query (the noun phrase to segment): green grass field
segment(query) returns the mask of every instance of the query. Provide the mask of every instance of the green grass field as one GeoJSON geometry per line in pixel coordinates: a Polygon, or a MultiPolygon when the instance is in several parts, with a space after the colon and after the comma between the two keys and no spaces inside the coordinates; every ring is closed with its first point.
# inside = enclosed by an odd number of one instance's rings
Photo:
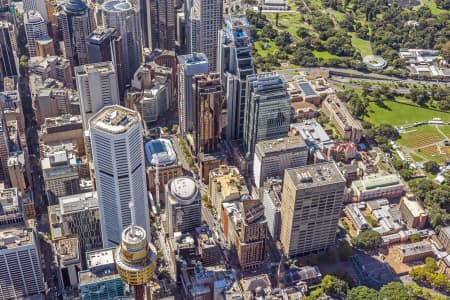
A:
{"type": "Polygon", "coordinates": [[[351,33],[352,37],[352,45],[357,49],[358,49],[362,57],[372,54],[372,51],[371,46],[369,41],[358,38],[356,33],[352,32],[354,33],[351,33]]]}
{"type": "Polygon", "coordinates": [[[368,115],[364,119],[376,125],[384,123],[390,124],[396,126],[410,124],[421,121],[428,121],[434,118],[441,118],[445,122],[450,122],[450,113],[421,107],[414,104],[404,103],[389,101],[385,101],[384,103],[387,108],[380,107],[374,102],[370,102],[368,110],[368,115]]]}
{"type": "Polygon", "coordinates": [[[259,54],[263,57],[268,57],[266,56],[273,55],[278,49],[278,48],[274,42],[272,41],[269,42],[270,48],[264,49],[264,45],[267,43],[263,41],[258,41],[256,42],[255,43],[255,48],[259,54]]]}
{"type": "Polygon", "coordinates": [[[405,146],[409,148],[415,148],[424,147],[431,144],[444,140],[446,138],[441,134],[440,134],[434,126],[425,125],[417,127],[408,129],[405,133],[402,133],[398,143],[405,146]]]}
{"type": "Polygon", "coordinates": [[[446,125],[444,126],[440,126],[439,129],[442,133],[446,135],[449,140],[450,138],[450,125],[446,125]]]}
{"type": "Polygon", "coordinates": [[[313,53],[316,58],[329,59],[336,58],[340,58],[339,56],[332,54],[327,51],[320,51],[314,50],[313,53]]]}
{"type": "MultiPolygon", "coordinates": [[[[422,4],[430,9],[432,14],[436,15],[445,13],[445,10],[443,9],[438,8],[435,1],[433,0],[421,0],[422,4]]],[[[421,6],[418,6],[414,8],[417,9],[421,6]]]]}

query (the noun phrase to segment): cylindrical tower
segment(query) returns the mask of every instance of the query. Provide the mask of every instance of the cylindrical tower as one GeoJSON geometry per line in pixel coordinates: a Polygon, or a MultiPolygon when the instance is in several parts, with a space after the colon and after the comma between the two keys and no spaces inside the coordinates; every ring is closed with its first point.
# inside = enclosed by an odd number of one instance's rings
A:
{"type": "Polygon", "coordinates": [[[151,280],[153,276],[156,264],[156,249],[147,239],[145,230],[141,227],[135,225],[131,225],[122,231],[122,240],[114,255],[117,268],[120,276],[123,281],[129,285],[133,286],[136,300],[140,300],[144,299],[144,285],[151,280]]]}
{"type": "Polygon", "coordinates": [[[201,225],[201,198],[199,189],[196,183],[191,177],[183,176],[172,179],[169,181],[166,187],[167,188],[166,193],[166,210],[169,233],[172,237],[174,232],[183,232],[181,233],[191,232],[201,225]]]}

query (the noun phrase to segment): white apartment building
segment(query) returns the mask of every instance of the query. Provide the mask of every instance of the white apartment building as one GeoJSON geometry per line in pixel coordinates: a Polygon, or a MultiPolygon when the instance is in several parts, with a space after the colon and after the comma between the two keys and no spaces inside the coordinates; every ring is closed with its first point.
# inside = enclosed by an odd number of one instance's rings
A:
{"type": "Polygon", "coordinates": [[[138,113],[121,106],[115,105],[103,108],[90,119],[90,132],[97,191],[101,218],[102,238],[104,247],[113,246],[120,244],[122,230],[130,225],[132,220],[129,206],[130,202],[134,202],[134,219],[137,225],[150,232],[149,221],[149,210],[145,172],[145,160],[143,142],[143,129],[141,119],[138,113]]]}

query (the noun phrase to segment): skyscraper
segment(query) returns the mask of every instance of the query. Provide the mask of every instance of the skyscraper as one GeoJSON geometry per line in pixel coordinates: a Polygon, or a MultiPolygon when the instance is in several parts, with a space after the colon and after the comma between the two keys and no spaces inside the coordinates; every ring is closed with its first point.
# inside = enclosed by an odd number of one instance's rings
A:
{"type": "Polygon", "coordinates": [[[175,23],[175,5],[174,0],[151,0],[151,18],[151,35],[152,49],[173,50],[175,49],[175,32],[176,28],[175,23]]]}
{"type": "Polygon", "coordinates": [[[218,36],[218,31],[222,28],[223,16],[223,0],[191,0],[193,1],[189,16],[188,25],[189,34],[187,34],[188,42],[188,51],[191,53],[199,52],[200,53],[204,53],[208,59],[210,70],[215,72],[217,69],[217,58],[218,36]]]}
{"type": "MultiPolygon", "coordinates": [[[[121,39],[120,36],[114,28],[97,27],[94,31],[91,32],[89,36],[87,41],[88,53],[88,59],[90,64],[109,61],[114,61],[118,59],[116,57],[117,53],[117,49],[116,49],[118,41],[121,39]]],[[[113,64],[117,66],[117,62],[113,64]]]]}
{"type": "Polygon", "coordinates": [[[120,99],[118,87],[117,74],[114,65],[110,62],[100,62],[102,63],[89,64],[77,67],[75,71],[77,87],[80,97],[80,108],[84,129],[88,131],[88,126],[89,118],[105,106],[119,104],[120,99]]]}
{"type": "Polygon", "coordinates": [[[287,137],[289,129],[290,119],[290,98],[287,89],[287,83],[284,77],[274,72],[248,76],[246,90],[246,103],[244,123],[244,144],[245,150],[252,159],[256,143],[263,140],[287,137]]]}
{"type": "Polygon", "coordinates": [[[5,77],[18,75],[18,67],[17,63],[16,58],[17,47],[15,34],[14,25],[8,22],[0,21],[0,87],[2,87],[4,78],[5,77]]]}
{"type": "Polygon", "coordinates": [[[145,179],[145,162],[143,142],[143,130],[141,120],[138,113],[118,105],[105,107],[90,119],[91,141],[98,198],[99,202],[103,243],[105,247],[120,244],[122,230],[133,223],[129,203],[134,203],[134,218],[137,224],[146,231],[150,231],[146,180],[145,179]]]}
{"type": "Polygon", "coordinates": [[[216,73],[209,73],[211,74],[199,75],[194,76],[194,92],[195,114],[194,141],[194,148],[196,153],[209,153],[218,151],[222,130],[221,123],[221,116],[223,101],[223,92],[220,78],[220,74],[216,73]]]}
{"type": "Polygon", "coordinates": [[[201,225],[201,207],[200,192],[196,182],[191,178],[186,176],[182,176],[170,180],[166,186],[166,204],[167,224],[170,237],[173,237],[174,232],[178,232],[185,233],[192,232],[201,225]]]}
{"type": "Polygon", "coordinates": [[[45,291],[40,262],[38,246],[35,235],[31,229],[15,227],[8,227],[0,229],[0,242],[2,246],[0,249],[0,276],[1,287],[0,292],[0,299],[17,299],[29,296],[38,295],[45,291]]]}
{"type": "Polygon", "coordinates": [[[40,39],[48,36],[47,27],[47,23],[38,11],[31,10],[24,14],[24,22],[25,30],[30,57],[37,56],[36,41],[40,39]]]}
{"type": "Polygon", "coordinates": [[[90,21],[89,10],[85,3],[81,0],[70,0],[57,8],[57,13],[58,25],[64,44],[64,49],[65,57],[70,60],[72,68],[76,66],[83,65],[88,63],[87,38],[91,30],[91,25],[90,21]]]}
{"type": "Polygon", "coordinates": [[[193,80],[194,76],[204,74],[209,72],[208,60],[204,54],[200,53],[194,53],[188,55],[178,56],[178,96],[179,100],[178,107],[179,111],[180,129],[183,134],[193,130],[195,121],[195,109],[193,93],[193,80]]]}
{"type": "Polygon", "coordinates": [[[123,74],[124,84],[130,83],[135,72],[138,68],[142,60],[142,39],[139,14],[139,10],[131,3],[125,0],[111,0],[104,3],[102,7],[103,11],[103,25],[106,27],[116,28],[122,39],[122,49],[121,53],[123,56],[122,62],[123,66],[123,74]]]}
{"type": "Polygon", "coordinates": [[[285,170],[281,206],[281,230],[280,239],[285,256],[289,257],[307,254],[316,251],[325,250],[329,247],[335,245],[336,229],[341,213],[344,197],[346,187],[344,178],[334,163],[324,163],[285,170]]]}
{"type": "Polygon", "coordinates": [[[244,117],[245,107],[245,93],[247,76],[255,73],[255,70],[251,53],[250,43],[249,24],[245,16],[240,17],[230,17],[225,20],[226,26],[223,30],[219,31],[218,62],[218,71],[222,78],[227,106],[227,115],[226,138],[229,140],[239,140],[243,138],[244,117]]]}
{"type": "Polygon", "coordinates": [[[25,14],[31,11],[38,11],[41,16],[46,20],[48,20],[47,16],[47,12],[46,7],[45,0],[24,0],[23,3],[23,9],[25,13],[24,16],[25,14]]]}

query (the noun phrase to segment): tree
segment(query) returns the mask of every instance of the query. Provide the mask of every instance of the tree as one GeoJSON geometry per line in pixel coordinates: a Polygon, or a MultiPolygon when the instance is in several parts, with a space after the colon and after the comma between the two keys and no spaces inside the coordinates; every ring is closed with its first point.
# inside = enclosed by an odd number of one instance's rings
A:
{"type": "Polygon", "coordinates": [[[332,275],[344,281],[348,284],[349,288],[352,288],[356,286],[356,283],[352,276],[344,269],[337,269],[332,275]]]}
{"type": "Polygon", "coordinates": [[[284,47],[288,45],[292,42],[292,40],[291,36],[289,32],[283,31],[276,37],[274,41],[276,45],[280,47],[284,47]]]}
{"type": "Polygon", "coordinates": [[[277,30],[274,29],[271,24],[266,24],[263,28],[261,34],[262,37],[268,38],[272,40],[276,38],[278,33],[277,34],[277,30]]]}
{"type": "Polygon", "coordinates": [[[412,243],[419,242],[420,240],[420,234],[418,233],[416,233],[410,236],[410,240],[412,243]]]}
{"type": "Polygon", "coordinates": [[[173,124],[172,127],[171,131],[172,129],[172,133],[177,133],[178,129],[178,124],[173,124]]]}
{"type": "MultiPolygon", "coordinates": [[[[450,41],[448,41],[443,44],[442,43],[441,49],[441,53],[445,60],[450,61],[450,41]]],[[[435,1],[437,2],[440,0],[435,1]]],[[[450,1],[448,1],[449,2],[450,4],[450,1]]]]}
{"type": "Polygon", "coordinates": [[[344,281],[334,276],[330,275],[327,275],[322,279],[321,286],[325,293],[331,296],[335,296],[343,298],[346,294],[348,290],[348,284],[344,281]]]}
{"type": "Polygon", "coordinates": [[[410,292],[406,286],[399,282],[390,282],[382,287],[380,290],[379,295],[380,295],[380,299],[387,300],[399,300],[412,299],[410,293],[410,292]]]}
{"type": "Polygon", "coordinates": [[[440,167],[439,164],[433,161],[428,161],[424,163],[424,167],[425,171],[430,172],[428,173],[436,174],[440,171],[440,167]]]}
{"type": "Polygon", "coordinates": [[[353,288],[349,291],[347,295],[346,300],[379,300],[379,296],[377,291],[373,289],[369,288],[365,286],[359,286],[354,288],[353,288]]]}
{"type": "Polygon", "coordinates": [[[356,247],[360,249],[368,251],[371,250],[377,250],[380,245],[382,240],[381,238],[381,234],[375,231],[371,230],[367,230],[362,232],[356,237],[352,239],[352,244],[356,247]]]}
{"type": "Polygon", "coordinates": [[[412,178],[413,174],[411,170],[409,169],[404,168],[399,171],[399,174],[404,180],[408,181],[412,178]]]}
{"type": "Polygon", "coordinates": [[[21,76],[25,77],[27,76],[28,68],[28,63],[29,59],[26,55],[22,55],[20,58],[19,65],[19,69],[21,76]]]}

